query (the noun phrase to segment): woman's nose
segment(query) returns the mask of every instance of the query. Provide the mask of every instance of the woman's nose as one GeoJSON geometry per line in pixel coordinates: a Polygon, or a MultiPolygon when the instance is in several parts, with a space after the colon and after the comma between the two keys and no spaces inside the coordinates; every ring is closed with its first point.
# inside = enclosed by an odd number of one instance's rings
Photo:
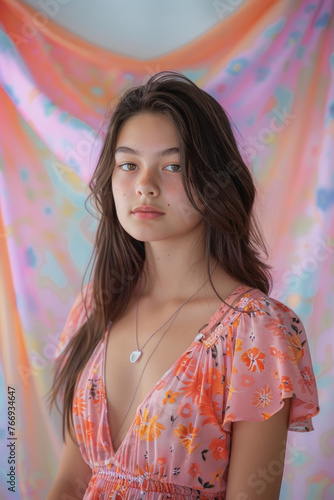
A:
{"type": "Polygon", "coordinates": [[[138,195],[139,194],[145,195],[148,194],[154,195],[158,194],[159,190],[158,179],[152,173],[148,172],[143,173],[138,179],[137,190],[138,195]]]}

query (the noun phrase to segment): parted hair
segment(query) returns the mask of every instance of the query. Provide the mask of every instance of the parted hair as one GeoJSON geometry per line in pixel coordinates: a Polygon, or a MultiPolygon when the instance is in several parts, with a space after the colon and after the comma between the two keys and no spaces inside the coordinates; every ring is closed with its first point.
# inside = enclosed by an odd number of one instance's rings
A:
{"type": "Polygon", "coordinates": [[[209,265],[210,256],[214,258],[231,277],[268,295],[272,287],[271,266],[265,261],[269,254],[254,213],[256,189],[252,175],[239,150],[227,113],[218,101],[180,72],[172,71],[161,71],[150,76],[144,84],[136,85],[121,92],[111,110],[105,130],[101,152],[89,184],[90,192],[85,202],[91,201],[97,212],[98,224],[91,256],[81,286],[81,298],[85,309],[86,319],[73,335],[55,362],[53,384],[48,395],[50,412],[54,403],[59,410],[57,399],[61,394],[63,403],[62,418],[64,442],[67,428],[73,437],[73,422],[72,407],[76,381],[103,335],[109,321],[114,321],[121,316],[127,306],[143,269],[145,258],[145,245],[126,232],[119,222],[112,193],[112,174],[115,163],[115,148],[120,129],[128,119],[139,113],[156,113],[171,118],[178,132],[180,143],[181,176],[185,192],[194,209],[202,216],[205,228],[205,256],[210,283],[218,297],[223,302],[212,282],[209,265]],[[88,287],[84,287],[85,276],[92,259],[90,289],[92,307],[88,307],[88,287]],[[196,203],[194,192],[200,204],[196,203]]]}

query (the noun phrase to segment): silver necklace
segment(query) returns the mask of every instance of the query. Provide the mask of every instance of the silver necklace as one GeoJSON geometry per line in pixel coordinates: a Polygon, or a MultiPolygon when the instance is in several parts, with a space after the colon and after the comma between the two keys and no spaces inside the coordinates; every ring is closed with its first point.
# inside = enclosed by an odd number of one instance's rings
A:
{"type": "MultiPolygon", "coordinates": [[[[173,321],[179,311],[198,291],[206,284],[209,279],[209,277],[195,293],[190,296],[187,300],[183,302],[179,308],[173,313],[171,317],[166,320],[148,339],[141,348],[139,348],[138,339],[138,306],[140,290],[139,286],[137,297],[136,306],[136,343],[137,349],[131,352],[130,359],[131,363],[134,363],[141,357],[143,349],[149,341],[174,315],[173,321]]],[[[169,327],[163,333],[155,349],[156,349],[163,337],[169,327]]],[[[214,268],[215,269],[217,262],[214,268]]]]}

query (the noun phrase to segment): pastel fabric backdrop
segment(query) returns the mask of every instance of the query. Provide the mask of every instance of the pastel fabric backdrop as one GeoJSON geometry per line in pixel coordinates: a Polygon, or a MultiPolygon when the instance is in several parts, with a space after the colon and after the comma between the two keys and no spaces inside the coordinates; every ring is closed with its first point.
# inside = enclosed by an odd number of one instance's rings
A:
{"type": "Polygon", "coordinates": [[[0,350],[1,359],[0,428],[0,498],[43,499],[57,471],[62,446],[60,417],[55,410],[50,417],[44,400],[52,379],[52,360],[68,313],[79,291],[84,271],[89,259],[97,221],[83,208],[88,192],[87,182],[94,168],[101,141],[101,126],[107,103],[123,89],[148,78],[151,73],[166,69],[179,70],[217,99],[232,117],[240,148],[254,174],[259,190],[257,210],[268,244],[274,272],[274,288],[271,295],[292,307],[303,320],[308,336],[319,392],[321,412],[313,421],[315,429],[312,433],[289,433],[281,500],[334,499],[333,359],[334,193],[333,157],[334,121],[334,3],[330,0],[249,0],[227,19],[222,13],[228,2],[215,0],[214,5],[221,20],[215,27],[192,42],[154,60],[137,60],[98,48],[59,27],[44,12],[44,17],[16,0],[2,0],[0,42],[0,194],[0,350]],[[15,388],[15,427],[16,493],[8,492],[9,456],[7,410],[7,386],[15,388]]]}

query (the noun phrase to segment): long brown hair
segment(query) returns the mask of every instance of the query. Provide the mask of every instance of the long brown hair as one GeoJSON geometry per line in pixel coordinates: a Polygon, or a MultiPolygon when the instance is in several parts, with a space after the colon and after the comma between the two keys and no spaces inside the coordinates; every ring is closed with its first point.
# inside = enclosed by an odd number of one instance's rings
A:
{"type": "Polygon", "coordinates": [[[252,176],[239,151],[227,114],[216,100],[181,73],[173,71],[162,71],[151,76],[146,83],[123,91],[110,117],[99,159],[89,184],[91,191],[86,200],[85,206],[90,199],[100,215],[92,253],[85,275],[93,257],[92,276],[90,283],[92,306],[88,312],[88,286],[84,295],[83,277],[81,288],[81,294],[86,313],[86,321],[73,336],[55,363],[55,375],[49,397],[51,409],[55,402],[58,409],[57,397],[61,391],[63,395],[63,440],[65,440],[65,427],[73,422],[72,410],[74,390],[77,379],[104,333],[109,321],[114,321],[121,316],[127,305],[143,269],[145,258],[144,242],[136,240],[123,229],[117,217],[111,186],[116,143],[121,126],[131,117],[138,113],[154,113],[163,114],[172,118],[180,137],[180,151],[182,170],[182,181],[186,194],[194,208],[202,215],[205,226],[205,256],[210,282],[219,299],[224,302],[214,287],[210,274],[209,260],[212,255],[229,275],[247,285],[269,294],[272,284],[269,265],[262,261],[261,250],[268,258],[268,253],[253,212],[256,190],[252,176]],[[201,204],[201,208],[195,203],[194,192],[201,204]]]}

